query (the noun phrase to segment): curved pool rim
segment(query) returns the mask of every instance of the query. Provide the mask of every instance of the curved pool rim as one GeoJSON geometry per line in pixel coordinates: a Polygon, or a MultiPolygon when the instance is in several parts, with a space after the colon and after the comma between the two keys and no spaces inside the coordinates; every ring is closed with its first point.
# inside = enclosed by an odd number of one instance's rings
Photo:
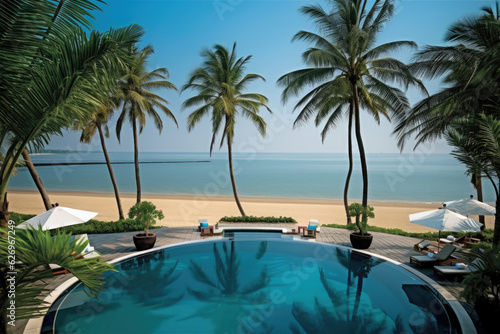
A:
{"type": "MultiPolygon", "coordinates": [[[[449,305],[457,320],[462,333],[478,334],[475,326],[467,312],[456,298],[443,287],[428,276],[413,268],[398,261],[382,255],[364,250],[360,250],[345,246],[334,244],[324,243],[322,244],[332,245],[341,249],[349,250],[375,257],[396,265],[402,268],[421,279],[428,284],[432,286],[449,305]]],[[[221,239],[207,239],[181,242],[154,248],[148,250],[135,252],[106,262],[112,264],[136,257],[174,247],[184,245],[199,243],[209,243],[215,240],[222,240],[221,239]]],[[[72,277],[64,282],[47,296],[44,300],[52,306],[55,301],[66,291],[76,285],[79,281],[76,277],[72,277]]],[[[42,326],[45,315],[41,317],[30,319],[26,325],[23,334],[41,334],[42,326]]],[[[293,242],[308,243],[312,242],[308,240],[293,240],[293,242]]],[[[231,238],[221,238],[224,239],[233,239],[231,238]]]]}

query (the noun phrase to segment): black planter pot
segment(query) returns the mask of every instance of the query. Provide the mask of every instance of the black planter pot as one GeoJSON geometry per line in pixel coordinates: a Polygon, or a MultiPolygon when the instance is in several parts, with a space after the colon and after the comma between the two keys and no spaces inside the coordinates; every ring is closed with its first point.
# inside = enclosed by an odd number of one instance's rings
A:
{"type": "Polygon", "coordinates": [[[373,239],[373,235],[367,233],[363,235],[362,235],[358,232],[354,232],[350,234],[350,240],[353,248],[358,249],[367,249],[369,248],[371,244],[373,239]]]}
{"type": "Polygon", "coordinates": [[[133,236],[133,240],[137,250],[140,251],[150,249],[154,247],[156,240],[156,235],[157,234],[149,232],[147,237],[145,233],[141,233],[133,236]]]}

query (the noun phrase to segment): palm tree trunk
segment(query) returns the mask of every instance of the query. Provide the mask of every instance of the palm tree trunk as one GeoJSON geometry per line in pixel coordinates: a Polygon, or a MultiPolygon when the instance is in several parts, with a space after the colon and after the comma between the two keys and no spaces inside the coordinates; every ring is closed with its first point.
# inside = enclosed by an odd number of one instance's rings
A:
{"type": "Polygon", "coordinates": [[[348,193],[350,181],[352,175],[353,167],[353,163],[352,140],[352,124],[353,110],[354,106],[351,102],[350,109],[348,127],[348,148],[349,168],[348,173],[346,179],[344,190],[344,194],[343,198],[347,221],[347,225],[351,224],[352,222],[348,207],[349,203],[348,202],[348,193]]]}
{"type": "Polygon", "coordinates": [[[136,204],[141,202],[141,186],[140,182],[139,165],[139,157],[138,138],[136,121],[135,117],[132,122],[133,126],[134,149],[135,174],[136,178],[137,196],[136,204]]]}
{"type": "MultiPolygon", "coordinates": [[[[497,194],[496,205],[496,209],[494,226],[493,245],[494,246],[498,246],[500,241],[500,197],[498,193],[497,194]]],[[[499,184],[499,189],[500,187],[500,182],[499,184]]]]}
{"type": "Polygon", "coordinates": [[[22,156],[27,167],[31,175],[36,186],[39,191],[43,201],[46,210],[50,210],[52,207],[50,199],[48,194],[35,167],[33,163],[30,158],[28,150],[25,148],[22,152],[22,156]]]}
{"type": "Polygon", "coordinates": [[[123,211],[119,194],[119,192],[115,177],[112,168],[109,156],[106,148],[104,135],[101,126],[101,124],[97,124],[97,128],[98,130],[102,148],[110,176],[114,190],[116,200],[118,208],[119,214],[119,218],[120,220],[124,219],[123,211]]]}
{"type": "MultiPolygon", "coordinates": [[[[368,196],[368,178],[366,158],[364,147],[361,135],[360,116],[359,98],[358,93],[358,89],[356,85],[354,85],[354,90],[355,112],[355,130],[358,146],[360,157],[362,172],[363,183],[362,200],[362,206],[367,209],[368,202],[367,204],[368,196]]],[[[363,215],[363,220],[367,218],[363,215]]]]}
{"type": "Polygon", "coordinates": [[[10,218],[10,214],[8,209],[9,203],[7,199],[7,193],[6,191],[4,197],[1,201],[0,199],[0,227],[7,228],[8,226],[8,222],[10,218]]]}
{"type": "Polygon", "coordinates": [[[246,215],[239,200],[234,175],[233,169],[232,154],[232,145],[231,140],[232,140],[228,135],[227,139],[228,147],[228,151],[229,169],[233,192],[234,197],[239,210],[242,216],[246,216],[246,215]]]}
{"type": "MultiPolygon", "coordinates": [[[[477,200],[481,202],[483,202],[482,182],[481,173],[480,171],[479,173],[474,176],[474,187],[476,188],[477,196],[477,200]]],[[[482,225],[481,229],[484,229],[485,227],[485,218],[482,214],[480,217],[479,215],[479,222],[484,225],[482,225]]]]}

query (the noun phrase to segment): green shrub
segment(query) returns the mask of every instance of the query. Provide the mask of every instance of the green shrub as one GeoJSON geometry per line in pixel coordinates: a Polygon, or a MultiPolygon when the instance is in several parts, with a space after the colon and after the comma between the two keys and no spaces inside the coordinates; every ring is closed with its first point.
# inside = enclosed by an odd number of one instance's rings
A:
{"type": "Polygon", "coordinates": [[[16,224],[17,225],[35,216],[36,215],[27,214],[23,214],[14,212],[10,212],[10,220],[13,220],[16,224]]]}
{"type": "Polygon", "coordinates": [[[348,208],[350,216],[355,218],[355,224],[362,236],[367,232],[368,218],[374,218],[375,216],[373,212],[374,208],[372,206],[368,206],[364,208],[361,203],[351,203],[348,208]]]}
{"type": "Polygon", "coordinates": [[[234,222],[257,223],[261,223],[259,222],[268,223],[296,223],[298,222],[294,219],[290,217],[282,217],[284,216],[276,217],[268,217],[260,216],[262,217],[252,216],[226,216],[221,218],[219,221],[222,222],[234,222]]]}
{"type": "Polygon", "coordinates": [[[130,208],[128,215],[130,219],[135,219],[136,222],[144,227],[145,233],[147,237],[150,226],[156,225],[156,219],[160,220],[164,218],[164,214],[163,214],[162,210],[158,210],[155,205],[151,202],[147,201],[143,201],[136,204],[130,208]]]}
{"type": "MultiPolygon", "coordinates": [[[[82,234],[86,233],[91,234],[117,233],[144,230],[145,225],[135,221],[134,219],[125,219],[112,222],[107,222],[95,220],[91,220],[86,223],[65,227],[54,231],[53,233],[57,233],[58,230],[62,231],[66,233],[78,234],[82,234]]],[[[158,228],[156,227],[149,227],[152,228],[158,228]]]]}

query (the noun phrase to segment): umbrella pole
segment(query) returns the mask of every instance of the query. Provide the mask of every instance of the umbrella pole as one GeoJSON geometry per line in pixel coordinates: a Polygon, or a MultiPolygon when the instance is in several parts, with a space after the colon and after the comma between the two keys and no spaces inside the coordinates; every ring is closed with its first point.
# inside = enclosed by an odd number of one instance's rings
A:
{"type": "Polygon", "coordinates": [[[440,232],[441,232],[439,229],[438,234],[438,253],[440,249],[440,238],[441,240],[440,236],[440,232]]]}

